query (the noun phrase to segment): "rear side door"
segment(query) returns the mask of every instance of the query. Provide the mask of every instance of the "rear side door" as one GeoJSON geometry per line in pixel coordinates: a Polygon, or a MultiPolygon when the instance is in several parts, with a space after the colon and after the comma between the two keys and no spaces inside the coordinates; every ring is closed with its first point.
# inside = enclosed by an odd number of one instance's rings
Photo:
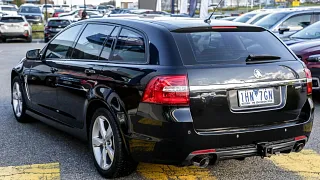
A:
{"type": "Polygon", "coordinates": [[[61,118],[65,123],[73,127],[82,128],[85,119],[83,119],[87,104],[91,91],[97,83],[97,79],[102,69],[102,64],[98,60],[105,42],[114,29],[114,25],[102,24],[88,24],[84,29],[76,43],[71,58],[63,62],[59,68],[59,77],[57,81],[58,99],[61,118]]]}
{"type": "MultiPolygon", "coordinates": [[[[311,24],[312,22],[313,13],[311,12],[307,12],[309,13],[303,13],[295,15],[292,16],[285,20],[280,26],[281,27],[285,27],[289,28],[289,30],[290,34],[291,34],[304,28],[311,24]]],[[[287,32],[286,35],[289,35],[287,32]]]]}
{"type": "Polygon", "coordinates": [[[82,25],[76,25],[66,30],[59,35],[44,49],[43,54],[42,60],[34,61],[30,70],[28,80],[28,84],[30,96],[32,103],[33,109],[55,120],[59,120],[59,106],[57,100],[57,89],[58,70],[61,66],[62,62],[71,55],[70,54],[71,50],[78,33],[82,27],[82,25]]]}
{"type": "Polygon", "coordinates": [[[181,52],[184,63],[188,73],[190,93],[190,107],[195,129],[200,132],[229,132],[235,130],[246,130],[252,128],[264,127],[289,123],[296,123],[300,121],[299,115],[307,99],[306,77],[302,62],[297,60],[283,44],[269,32],[259,28],[229,27],[214,27],[214,30],[207,32],[182,32],[174,33],[174,36],[181,52]],[[250,58],[255,56],[261,59],[250,58]],[[185,45],[190,43],[190,47],[185,45]],[[277,58],[271,59],[272,56],[277,58]]]}

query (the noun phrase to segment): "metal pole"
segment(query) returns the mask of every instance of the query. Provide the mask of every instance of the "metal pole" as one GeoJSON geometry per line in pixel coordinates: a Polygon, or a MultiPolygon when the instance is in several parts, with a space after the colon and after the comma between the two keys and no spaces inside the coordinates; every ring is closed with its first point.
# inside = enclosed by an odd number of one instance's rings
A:
{"type": "Polygon", "coordinates": [[[175,12],[175,0],[171,0],[171,4],[172,2],[171,7],[171,13],[174,14],[175,12]]]}

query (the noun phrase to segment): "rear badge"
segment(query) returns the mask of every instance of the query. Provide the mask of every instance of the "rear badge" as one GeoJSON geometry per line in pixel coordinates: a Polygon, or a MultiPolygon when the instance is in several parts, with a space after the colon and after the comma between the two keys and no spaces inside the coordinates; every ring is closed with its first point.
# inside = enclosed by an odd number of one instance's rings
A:
{"type": "Polygon", "coordinates": [[[257,78],[262,78],[263,76],[260,70],[256,69],[254,71],[254,76],[257,78]]]}

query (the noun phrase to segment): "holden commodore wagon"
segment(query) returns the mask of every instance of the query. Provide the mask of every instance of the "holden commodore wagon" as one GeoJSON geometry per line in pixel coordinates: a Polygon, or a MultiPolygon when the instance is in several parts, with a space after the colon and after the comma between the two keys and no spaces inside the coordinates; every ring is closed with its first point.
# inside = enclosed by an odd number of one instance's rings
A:
{"type": "Polygon", "coordinates": [[[96,168],[101,175],[107,178],[113,178],[127,175],[134,171],[138,162],[145,162],[175,165],[195,165],[204,167],[213,162],[226,159],[241,159],[252,156],[268,157],[276,153],[300,152],[310,137],[314,113],[314,105],[311,97],[312,89],[312,79],[310,71],[280,40],[267,30],[251,25],[225,21],[214,21],[207,23],[201,20],[129,19],[109,18],[80,21],[69,26],[59,33],[41,50],[37,49],[28,51],[26,55],[12,71],[12,106],[17,122],[26,122],[32,117],[88,141],[96,168]]]}

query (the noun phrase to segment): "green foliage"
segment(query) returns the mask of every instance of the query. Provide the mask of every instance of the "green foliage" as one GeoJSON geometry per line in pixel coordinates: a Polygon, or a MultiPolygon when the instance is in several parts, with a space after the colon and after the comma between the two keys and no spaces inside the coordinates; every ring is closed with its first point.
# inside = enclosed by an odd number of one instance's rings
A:
{"type": "Polygon", "coordinates": [[[43,32],[44,30],[44,25],[42,24],[33,24],[32,27],[32,32],[43,32]]]}

